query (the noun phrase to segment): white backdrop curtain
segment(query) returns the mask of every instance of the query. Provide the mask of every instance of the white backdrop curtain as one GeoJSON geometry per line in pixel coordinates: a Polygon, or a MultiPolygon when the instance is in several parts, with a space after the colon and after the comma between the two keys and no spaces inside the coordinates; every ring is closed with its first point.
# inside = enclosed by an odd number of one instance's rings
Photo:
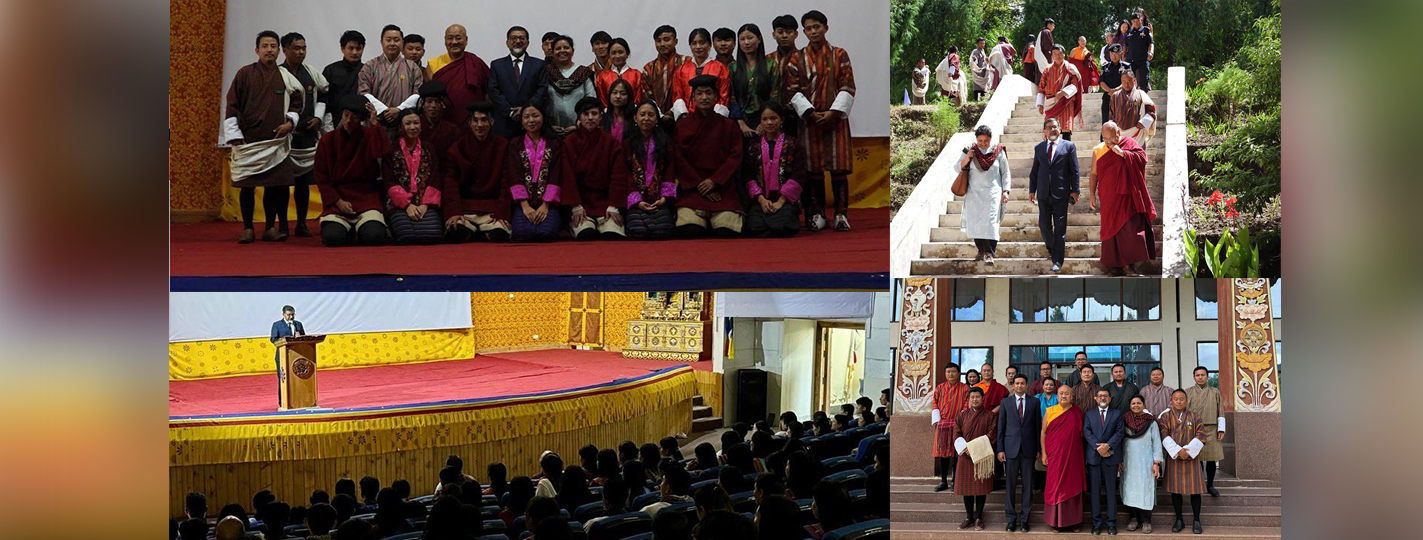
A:
{"type": "Polygon", "coordinates": [[[472,328],[470,297],[468,293],[422,292],[372,292],[360,293],[338,292],[278,292],[262,293],[202,292],[198,293],[170,293],[170,342],[269,337],[272,323],[281,318],[282,305],[292,305],[308,334],[327,334],[472,328]]]}
{"type": "MultiPolygon", "coordinates": [[[[540,36],[552,30],[575,38],[575,62],[586,66],[593,58],[588,39],[599,29],[627,40],[632,50],[628,64],[639,69],[656,56],[652,33],[661,24],[671,24],[678,30],[678,54],[690,55],[688,34],[696,27],[738,29],[743,23],[754,23],[760,28],[768,54],[776,48],[770,21],[781,14],[800,15],[815,8],[828,18],[828,42],[847,51],[854,66],[857,91],[851,117],[852,134],[857,137],[889,135],[889,9],[887,0],[723,0],[713,3],[655,0],[625,0],[617,2],[573,2],[565,0],[470,1],[442,0],[399,2],[368,0],[235,0],[227,2],[223,87],[223,96],[239,68],[255,61],[254,37],[263,30],[274,30],[280,35],[295,31],[303,35],[308,46],[307,63],[318,70],[341,58],[339,40],[344,30],[357,29],[367,38],[363,61],[381,55],[380,30],[387,24],[397,24],[406,33],[421,34],[426,40],[426,61],[445,53],[443,33],[451,23],[465,25],[469,39],[468,49],[487,62],[509,54],[504,44],[506,29],[517,24],[529,30],[531,55],[542,58],[540,36]]],[[[796,44],[801,48],[808,42],[802,33],[796,44]]]]}
{"type": "Polygon", "coordinates": [[[839,319],[865,319],[873,316],[875,292],[848,292],[816,291],[809,292],[716,292],[715,316],[722,317],[839,319]]]}

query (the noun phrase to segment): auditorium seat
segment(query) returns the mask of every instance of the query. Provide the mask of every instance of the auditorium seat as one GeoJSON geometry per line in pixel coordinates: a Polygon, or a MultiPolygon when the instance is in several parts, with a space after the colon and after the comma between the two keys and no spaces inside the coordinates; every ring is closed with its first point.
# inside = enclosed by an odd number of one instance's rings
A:
{"type": "Polygon", "coordinates": [[[699,481],[711,479],[716,479],[720,471],[720,465],[699,471],[692,471],[692,476],[694,481],[699,481]]]}
{"type": "Polygon", "coordinates": [[[634,498],[631,510],[638,510],[659,500],[661,495],[659,491],[650,491],[634,498]]]}
{"type": "Polygon", "coordinates": [[[433,502],[434,498],[434,494],[430,494],[412,498],[411,500],[416,502],[425,503],[433,502]]]}
{"type": "Polygon", "coordinates": [[[502,537],[507,538],[505,534],[508,528],[504,521],[501,519],[485,519],[483,522],[483,532],[490,534],[498,534],[502,537]]]}
{"type": "Polygon", "coordinates": [[[285,527],[283,533],[289,537],[297,537],[304,538],[310,534],[307,528],[304,524],[293,524],[285,527]]]}
{"type": "Polygon", "coordinates": [[[689,526],[693,526],[697,524],[699,520],[695,503],[687,502],[689,503],[681,503],[670,505],[660,510],[659,514],[665,512],[669,512],[677,514],[682,514],[686,520],[689,526]]]}
{"type": "Polygon", "coordinates": [[[480,507],[481,518],[487,520],[496,518],[502,509],[499,506],[488,505],[480,507]]]}
{"type": "Polygon", "coordinates": [[[876,434],[883,434],[887,426],[887,422],[876,422],[865,426],[865,428],[876,434]]]}
{"type": "MultiPolygon", "coordinates": [[[[523,514],[515,517],[513,523],[513,527],[509,530],[519,533],[526,532],[525,518],[526,518],[523,514]]],[[[560,509],[559,517],[570,520],[572,519],[570,513],[565,509],[560,509]]]]}
{"type": "Polygon", "coordinates": [[[859,465],[857,461],[847,456],[840,456],[821,460],[822,472],[828,475],[852,469],[858,469],[859,465]]]}
{"type": "Polygon", "coordinates": [[[805,498],[807,499],[796,499],[795,501],[799,508],[802,519],[802,524],[812,524],[817,522],[812,510],[813,499],[805,498]]]}
{"type": "Polygon", "coordinates": [[[867,492],[865,489],[856,489],[848,491],[851,503],[851,507],[854,511],[857,518],[863,517],[869,514],[867,492]]]}
{"type": "Polygon", "coordinates": [[[585,522],[593,518],[605,516],[606,510],[604,505],[601,501],[584,504],[575,509],[572,516],[578,521],[585,522]]]}
{"type": "Polygon", "coordinates": [[[855,443],[857,443],[861,440],[874,434],[864,427],[855,427],[847,430],[841,433],[855,443]]]}
{"type": "Polygon", "coordinates": [[[713,485],[717,484],[719,480],[716,478],[712,478],[695,482],[690,485],[690,492],[695,493],[700,488],[707,485],[713,485]]]}
{"type": "Polygon", "coordinates": [[[842,433],[830,433],[821,438],[822,447],[821,451],[825,453],[825,457],[844,456],[849,455],[855,444],[849,437],[842,433]]]}
{"type": "Polygon", "coordinates": [[[423,531],[414,531],[410,532],[387,537],[383,540],[409,540],[418,539],[423,533],[423,531]]]}
{"type": "Polygon", "coordinates": [[[738,512],[755,511],[756,507],[756,503],[754,497],[754,491],[747,491],[729,495],[733,510],[738,512]]]}
{"type": "Polygon", "coordinates": [[[867,479],[867,474],[862,470],[855,468],[850,469],[825,476],[822,480],[838,483],[847,491],[859,489],[863,488],[867,479]]]}
{"type": "Polygon", "coordinates": [[[859,442],[856,449],[857,454],[856,457],[857,461],[862,464],[872,463],[875,450],[879,445],[889,444],[889,436],[884,434],[879,434],[867,437],[859,442]]]}
{"type": "Polygon", "coordinates": [[[628,536],[651,531],[652,520],[647,514],[640,511],[635,511],[608,517],[594,524],[589,532],[588,540],[620,540],[628,536]]]}
{"type": "Polygon", "coordinates": [[[886,519],[876,519],[858,523],[827,532],[821,540],[888,540],[890,536],[890,521],[886,519]]]}
{"type": "Polygon", "coordinates": [[[485,534],[476,538],[476,540],[508,540],[507,536],[500,534],[485,534]]]}
{"type": "Polygon", "coordinates": [[[624,538],[623,540],[651,540],[652,536],[651,531],[646,533],[642,533],[624,538]]]}

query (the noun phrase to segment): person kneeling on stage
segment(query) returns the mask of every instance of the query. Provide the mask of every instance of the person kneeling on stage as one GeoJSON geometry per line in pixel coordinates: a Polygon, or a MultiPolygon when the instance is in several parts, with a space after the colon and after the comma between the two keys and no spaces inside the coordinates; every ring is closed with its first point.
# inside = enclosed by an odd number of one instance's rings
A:
{"type": "Polygon", "coordinates": [[[514,242],[536,241],[549,243],[558,239],[561,217],[557,206],[561,204],[568,168],[565,163],[565,149],[546,124],[544,111],[534,104],[521,107],[519,116],[524,133],[510,142],[505,159],[505,182],[512,200],[511,237],[514,242]]]}
{"type": "Polygon", "coordinates": [[[682,116],[676,121],[674,133],[679,190],[676,226],[682,236],[693,237],[705,235],[709,230],[719,237],[734,237],[740,234],[743,222],[742,207],[736,186],[731,180],[740,166],[742,151],[741,134],[734,121],[713,111],[718,99],[718,78],[712,75],[701,75],[690,80],[695,110],[682,116]]]}
{"type": "Polygon", "coordinates": [[[786,134],[781,129],[787,110],[777,102],[769,102],[762,108],[758,127],[762,134],[748,144],[743,164],[748,196],[752,199],[747,208],[746,231],[747,236],[791,237],[797,234],[800,228],[798,203],[802,188],[797,180],[805,175],[804,162],[795,138],[786,134]]]}
{"type": "Polygon", "coordinates": [[[387,216],[395,242],[399,244],[432,244],[443,240],[444,222],[440,215],[441,193],[438,180],[439,160],[436,149],[421,140],[421,119],[418,110],[408,109],[400,113],[397,121],[401,135],[383,161],[382,176],[388,197],[387,216]]]}
{"type": "Polygon", "coordinates": [[[638,104],[634,114],[635,129],[626,136],[626,154],[630,172],[625,226],[628,237],[639,239],[664,239],[671,236],[675,227],[675,214],[673,203],[677,193],[677,185],[672,176],[673,151],[671,139],[659,124],[661,115],[655,102],[649,99],[638,104]]]}
{"type": "Polygon", "coordinates": [[[569,190],[570,227],[573,237],[578,240],[587,240],[600,237],[604,239],[617,239],[625,237],[621,206],[628,196],[628,172],[624,149],[620,141],[601,128],[603,115],[600,102],[597,97],[589,96],[578,101],[574,108],[578,116],[577,128],[563,140],[569,159],[569,171],[575,186],[569,190]]]}
{"type": "Polygon", "coordinates": [[[472,239],[481,239],[497,242],[507,241],[510,236],[509,218],[512,201],[503,185],[504,162],[509,140],[492,132],[495,105],[486,101],[469,103],[467,127],[449,148],[445,162],[445,187],[442,193],[444,208],[448,216],[445,224],[447,241],[460,242],[472,239]]]}
{"type": "Polygon", "coordinates": [[[323,205],[323,211],[319,221],[323,244],[331,247],[348,245],[358,240],[361,244],[374,245],[385,243],[388,235],[385,217],[381,211],[382,203],[381,188],[377,177],[380,170],[378,159],[386,153],[389,145],[384,128],[373,120],[366,123],[374,114],[374,107],[368,101],[356,96],[344,96],[339,102],[340,127],[320,137],[314,161],[314,174],[323,205]]]}

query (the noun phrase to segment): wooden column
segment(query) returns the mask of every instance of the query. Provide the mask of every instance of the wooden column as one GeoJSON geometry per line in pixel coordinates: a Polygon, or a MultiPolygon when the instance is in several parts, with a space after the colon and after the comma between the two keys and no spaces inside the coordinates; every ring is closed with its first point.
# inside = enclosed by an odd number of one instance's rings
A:
{"type": "Polygon", "coordinates": [[[1226,458],[1221,465],[1222,469],[1240,478],[1276,480],[1280,479],[1281,403],[1276,360],[1269,280],[1264,278],[1217,279],[1220,331],[1220,388],[1226,412],[1227,432],[1225,442],[1226,458]]]}
{"type": "Polygon", "coordinates": [[[895,360],[894,387],[894,426],[895,442],[891,447],[892,477],[928,477],[933,475],[932,448],[935,434],[929,418],[935,386],[941,381],[943,367],[950,362],[950,318],[952,279],[906,278],[902,289],[903,297],[896,299],[901,316],[898,356],[895,360]]]}

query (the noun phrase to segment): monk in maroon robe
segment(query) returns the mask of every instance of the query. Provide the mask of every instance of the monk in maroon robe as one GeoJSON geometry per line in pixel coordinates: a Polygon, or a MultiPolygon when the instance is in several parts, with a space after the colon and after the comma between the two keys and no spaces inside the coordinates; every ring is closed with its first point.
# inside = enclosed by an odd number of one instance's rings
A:
{"type": "Polygon", "coordinates": [[[679,187],[676,227],[683,236],[702,236],[710,229],[717,236],[732,237],[740,234],[743,222],[742,205],[736,183],[731,180],[741,165],[742,153],[742,137],[736,122],[713,111],[718,98],[716,76],[702,75],[690,80],[695,109],[677,120],[674,132],[676,171],[679,187]]]}
{"type": "Polygon", "coordinates": [[[321,137],[314,159],[313,174],[324,207],[319,222],[323,244],[331,247],[348,245],[355,239],[367,245],[384,243],[388,235],[384,214],[384,190],[378,180],[380,168],[377,160],[389,151],[389,143],[385,129],[374,120],[374,106],[361,97],[350,95],[339,98],[340,109],[332,113],[342,120],[337,128],[321,137]]]}
{"type": "Polygon", "coordinates": [[[1044,491],[1044,520],[1047,525],[1060,529],[1070,526],[1075,533],[1083,520],[1083,494],[1085,487],[1085,467],[1083,429],[1085,415],[1081,409],[1073,404],[1071,387],[1063,386],[1058,388],[1058,405],[1050,407],[1044,419],[1040,441],[1043,460],[1048,469],[1044,491]]]}
{"type": "Polygon", "coordinates": [[[488,65],[474,53],[466,50],[468,40],[466,30],[463,26],[456,24],[448,27],[445,33],[445,43],[448,53],[430,60],[429,67],[433,79],[446,83],[450,106],[445,112],[445,119],[456,124],[462,123],[469,104],[486,101],[486,89],[490,72],[488,65]]]}
{"type": "Polygon", "coordinates": [[[1109,269],[1109,275],[1119,276],[1129,273],[1136,274],[1133,264],[1157,258],[1152,222],[1158,216],[1145,182],[1146,151],[1136,140],[1122,136],[1120,127],[1109,121],[1102,129],[1104,152],[1094,151],[1093,177],[1090,183],[1092,208],[1096,209],[1100,198],[1100,237],[1102,242],[1101,263],[1109,269]]]}
{"type": "Polygon", "coordinates": [[[570,195],[577,194],[567,202],[573,206],[570,223],[574,239],[584,240],[600,237],[607,239],[625,238],[621,212],[626,205],[629,186],[627,160],[623,144],[602,128],[602,103],[597,97],[589,96],[579,101],[575,107],[578,118],[578,128],[564,139],[576,188],[569,190],[570,195]]]}
{"type": "Polygon", "coordinates": [[[455,242],[476,239],[498,242],[508,241],[511,232],[509,222],[512,199],[503,183],[504,163],[508,146],[508,140],[492,132],[495,106],[490,102],[481,101],[469,105],[468,127],[461,130],[458,138],[450,145],[445,153],[443,203],[446,210],[446,240],[455,242]]]}

